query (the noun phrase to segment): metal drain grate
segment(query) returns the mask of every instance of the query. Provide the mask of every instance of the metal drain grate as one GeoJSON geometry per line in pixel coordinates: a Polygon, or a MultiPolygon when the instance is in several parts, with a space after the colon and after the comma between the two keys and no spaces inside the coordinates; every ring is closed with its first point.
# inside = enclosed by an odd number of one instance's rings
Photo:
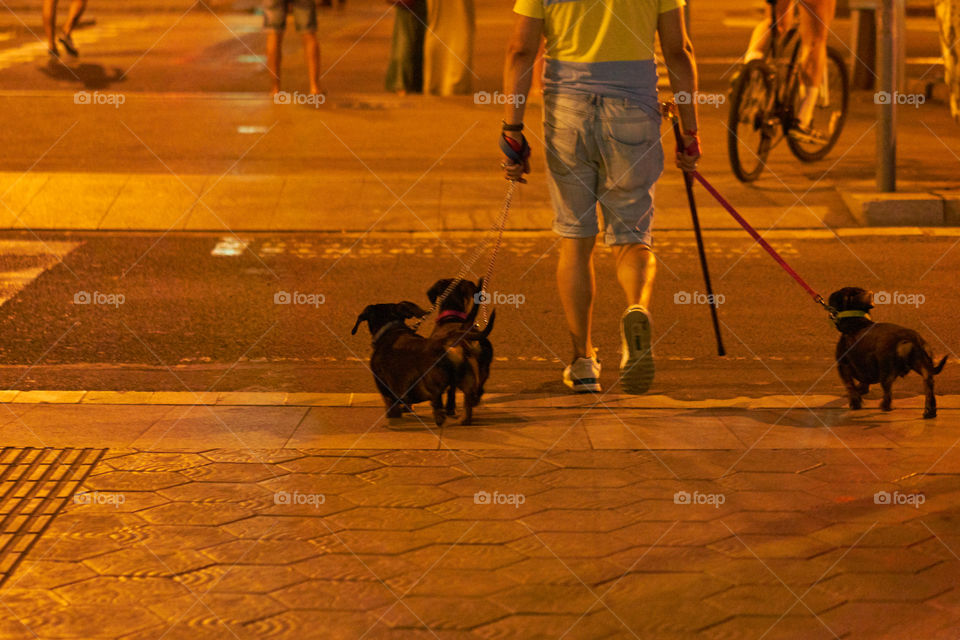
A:
{"type": "Polygon", "coordinates": [[[83,449],[17,448],[5,447],[0,452],[0,587],[5,582],[95,466],[107,449],[83,449]]]}

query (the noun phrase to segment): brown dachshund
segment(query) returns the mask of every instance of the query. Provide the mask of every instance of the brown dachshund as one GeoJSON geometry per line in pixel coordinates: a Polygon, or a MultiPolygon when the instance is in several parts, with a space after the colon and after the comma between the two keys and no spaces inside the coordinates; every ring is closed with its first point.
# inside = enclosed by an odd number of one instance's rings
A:
{"type": "Polygon", "coordinates": [[[946,361],[945,355],[936,366],[925,341],[916,331],[892,323],[873,323],[868,313],[872,307],[873,293],[860,288],[847,287],[830,294],[829,303],[838,313],[835,323],[841,335],[836,351],[838,371],[848,393],[850,409],[862,408],[862,396],[867,393],[871,384],[882,384],[883,397],[880,407],[884,412],[892,409],[892,383],[913,370],[923,377],[925,392],[924,418],[934,418],[937,414],[934,387],[934,376],[942,371],[946,361]]]}

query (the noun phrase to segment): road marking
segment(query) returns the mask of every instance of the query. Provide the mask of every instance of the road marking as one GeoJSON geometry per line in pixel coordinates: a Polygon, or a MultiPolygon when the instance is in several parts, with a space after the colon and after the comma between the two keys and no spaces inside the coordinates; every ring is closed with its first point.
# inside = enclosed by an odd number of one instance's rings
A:
{"type": "Polygon", "coordinates": [[[242,255],[245,251],[249,243],[248,239],[231,236],[229,237],[222,237],[211,251],[211,256],[226,256],[230,257],[235,256],[242,255]]]}
{"type": "Polygon", "coordinates": [[[35,240],[0,240],[0,266],[9,257],[25,258],[29,264],[22,266],[18,269],[0,272],[0,306],[8,301],[44,272],[59,263],[75,248],[82,243],[76,242],[43,242],[35,240]]]}

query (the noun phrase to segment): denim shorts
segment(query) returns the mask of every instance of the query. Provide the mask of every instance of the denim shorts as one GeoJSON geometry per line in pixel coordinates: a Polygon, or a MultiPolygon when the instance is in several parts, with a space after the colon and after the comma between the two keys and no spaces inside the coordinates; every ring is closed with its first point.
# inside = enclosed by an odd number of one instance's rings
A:
{"type": "Polygon", "coordinates": [[[279,31],[284,31],[288,13],[292,8],[297,32],[315,32],[317,28],[317,17],[315,0],[264,0],[263,8],[264,18],[264,28],[279,31]]]}
{"type": "Polygon", "coordinates": [[[553,230],[562,237],[579,238],[595,236],[599,232],[598,205],[603,217],[604,240],[606,244],[652,244],[653,199],[655,183],[663,171],[664,159],[660,138],[660,118],[630,100],[587,94],[561,94],[549,92],[544,95],[544,132],[549,189],[555,212],[553,230]]]}

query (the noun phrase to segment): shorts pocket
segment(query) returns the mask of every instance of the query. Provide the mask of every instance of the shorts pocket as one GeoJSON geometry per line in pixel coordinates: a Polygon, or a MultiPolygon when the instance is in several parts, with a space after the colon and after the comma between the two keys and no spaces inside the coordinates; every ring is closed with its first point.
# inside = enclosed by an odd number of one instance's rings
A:
{"type": "Polygon", "coordinates": [[[574,128],[556,124],[549,121],[543,121],[546,162],[549,169],[555,177],[563,177],[572,175],[574,169],[578,163],[578,148],[580,144],[580,132],[574,128]]]}

